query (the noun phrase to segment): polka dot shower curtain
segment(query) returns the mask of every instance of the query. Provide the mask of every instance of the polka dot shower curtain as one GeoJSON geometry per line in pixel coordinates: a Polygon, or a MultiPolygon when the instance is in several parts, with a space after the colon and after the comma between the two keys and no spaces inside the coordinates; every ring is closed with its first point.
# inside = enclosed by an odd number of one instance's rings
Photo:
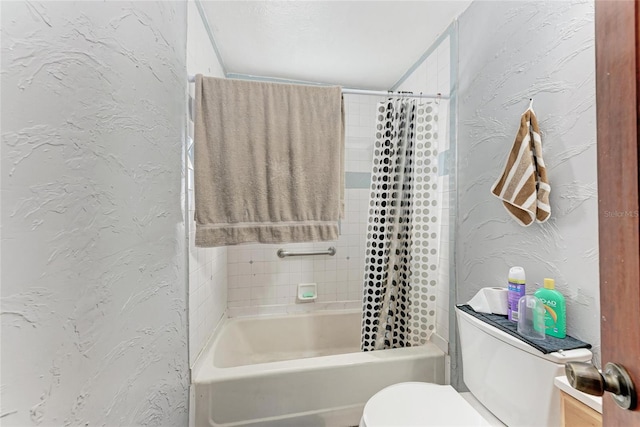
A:
{"type": "Polygon", "coordinates": [[[439,193],[437,186],[437,105],[433,103],[421,104],[414,99],[390,99],[378,104],[376,130],[366,248],[361,349],[365,351],[421,345],[426,343],[435,328],[435,297],[438,272],[438,257],[440,224],[439,193]]]}

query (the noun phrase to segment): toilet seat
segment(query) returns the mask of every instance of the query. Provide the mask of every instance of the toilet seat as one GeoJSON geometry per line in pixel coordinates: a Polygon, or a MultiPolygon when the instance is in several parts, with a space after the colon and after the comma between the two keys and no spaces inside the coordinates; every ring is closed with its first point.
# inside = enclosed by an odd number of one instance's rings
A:
{"type": "Polygon", "coordinates": [[[462,396],[460,396],[451,386],[417,382],[405,382],[386,387],[369,399],[365,406],[360,427],[440,426],[491,426],[462,396]]]}

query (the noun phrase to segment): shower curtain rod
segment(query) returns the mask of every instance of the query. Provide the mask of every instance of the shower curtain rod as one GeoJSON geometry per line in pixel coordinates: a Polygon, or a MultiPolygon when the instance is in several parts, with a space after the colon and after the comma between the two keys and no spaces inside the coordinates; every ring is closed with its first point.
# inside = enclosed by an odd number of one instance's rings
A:
{"type": "MultiPolygon", "coordinates": [[[[416,94],[412,93],[392,92],[383,91],[365,90],[358,89],[342,88],[342,94],[358,94],[362,95],[383,96],[405,97],[414,98],[442,99],[449,99],[449,96],[443,96],[440,94],[416,94]]],[[[189,75],[187,80],[191,83],[195,82],[195,75],[189,75]]]]}
{"type": "Polygon", "coordinates": [[[384,91],[362,90],[357,89],[343,88],[342,91],[343,94],[356,94],[378,96],[387,96],[402,97],[417,98],[440,99],[449,99],[449,96],[443,96],[440,94],[425,94],[421,93],[417,94],[409,92],[388,92],[384,91]]]}

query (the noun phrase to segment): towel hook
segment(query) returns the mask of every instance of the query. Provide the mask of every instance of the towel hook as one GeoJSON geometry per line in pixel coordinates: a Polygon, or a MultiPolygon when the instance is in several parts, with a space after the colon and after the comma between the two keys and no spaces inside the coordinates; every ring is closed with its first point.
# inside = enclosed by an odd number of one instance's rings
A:
{"type": "Polygon", "coordinates": [[[533,98],[531,98],[529,99],[530,103],[529,101],[529,105],[528,109],[532,110],[533,102],[533,98]]]}

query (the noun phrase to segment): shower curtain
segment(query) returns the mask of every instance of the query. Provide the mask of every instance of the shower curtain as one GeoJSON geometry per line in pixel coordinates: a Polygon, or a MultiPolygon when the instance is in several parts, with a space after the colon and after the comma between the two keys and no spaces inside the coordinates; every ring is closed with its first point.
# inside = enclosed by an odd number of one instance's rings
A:
{"type": "Polygon", "coordinates": [[[421,104],[414,99],[387,99],[378,104],[366,249],[361,349],[365,351],[421,345],[426,343],[435,328],[435,297],[438,274],[439,225],[440,210],[437,183],[437,103],[421,104]]]}

